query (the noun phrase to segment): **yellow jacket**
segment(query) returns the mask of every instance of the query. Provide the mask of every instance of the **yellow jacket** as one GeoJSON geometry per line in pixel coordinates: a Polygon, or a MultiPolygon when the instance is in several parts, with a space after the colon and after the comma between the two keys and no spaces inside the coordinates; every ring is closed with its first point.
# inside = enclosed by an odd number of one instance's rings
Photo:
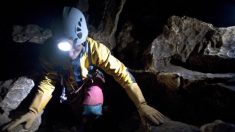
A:
{"type": "MultiPolygon", "coordinates": [[[[86,78],[88,74],[89,64],[89,59],[87,54],[90,53],[91,61],[92,61],[92,65],[96,66],[102,69],[108,74],[109,74],[114,77],[114,78],[123,88],[127,88],[131,89],[132,85],[139,88],[135,81],[133,77],[128,71],[124,64],[121,62],[111,54],[110,50],[104,45],[103,44],[96,41],[91,38],[87,38],[88,48],[89,52],[84,54],[80,59],[80,63],[81,73],[82,78],[86,78]]],[[[58,74],[55,68],[62,64],[63,68],[69,70],[71,73],[71,66],[67,63],[69,63],[68,58],[67,58],[61,53],[60,55],[58,51],[54,51],[56,52],[58,53],[57,56],[52,57],[53,55],[49,58],[54,58],[53,59],[42,62],[46,65],[44,65],[45,71],[46,69],[45,75],[41,82],[40,82],[38,87],[38,91],[29,109],[37,113],[41,112],[51,98],[53,92],[55,88],[55,84],[57,80],[58,76],[58,74]]],[[[139,101],[145,102],[143,101],[145,101],[141,94],[139,101]]],[[[73,77],[71,77],[72,82],[74,81],[73,77]]],[[[53,52],[53,51],[49,51],[49,52],[53,52]]]]}

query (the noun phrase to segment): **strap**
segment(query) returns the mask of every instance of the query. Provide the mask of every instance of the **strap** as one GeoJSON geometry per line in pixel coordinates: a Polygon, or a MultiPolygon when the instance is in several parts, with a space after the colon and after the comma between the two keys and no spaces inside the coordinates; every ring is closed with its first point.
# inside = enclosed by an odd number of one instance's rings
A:
{"type": "Polygon", "coordinates": [[[86,42],[85,41],[86,45],[86,52],[88,57],[89,65],[89,71],[92,72],[97,70],[97,69],[93,64],[92,66],[92,61],[91,54],[90,45],[86,42]]]}
{"type": "MultiPolygon", "coordinates": [[[[83,43],[83,45],[85,48],[85,52],[87,53],[89,64],[89,70],[91,70],[90,66],[91,67],[93,67],[92,64],[91,53],[89,45],[87,42],[87,41],[83,43]]],[[[72,93],[78,94],[79,92],[87,82],[91,79],[93,78],[89,78],[85,79],[81,86],[76,90],[71,93],[74,94],[72,93]]]]}
{"type": "Polygon", "coordinates": [[[89,66],[93,65],[92,64],[91,53],[89,44],[86,42],[86,46],[87,50],[86,48],[88,57],[89,62],[89,66]]]}

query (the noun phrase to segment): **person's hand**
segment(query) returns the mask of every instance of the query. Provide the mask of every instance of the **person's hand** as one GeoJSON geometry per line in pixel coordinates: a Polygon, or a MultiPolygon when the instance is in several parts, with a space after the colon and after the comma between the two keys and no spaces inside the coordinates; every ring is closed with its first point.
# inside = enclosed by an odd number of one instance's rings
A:
{"type": "Polygon", "coordinates": [[[163,123],[167,120],[169,119],[166,117],[161,113],[152,107],[150,106],[145,103],[143,104],[141,104],[138,109],[139,114],[141,119],[142,124],[146,130],[147,131],[151,131],[151,125],[159,125],[163,123]]]}
{"type": "Polygon", "coordinates": [[[11,131],[16,127],[22,123],[25,123],[24,127],[25,129],[29,129],[32,125],[32,124],[36,118],[37,116],[37,114],[32,111],[30,111],[26,113],[20,117],[12,121],[8,124],[2,128],[2,131],[11,131]]]}

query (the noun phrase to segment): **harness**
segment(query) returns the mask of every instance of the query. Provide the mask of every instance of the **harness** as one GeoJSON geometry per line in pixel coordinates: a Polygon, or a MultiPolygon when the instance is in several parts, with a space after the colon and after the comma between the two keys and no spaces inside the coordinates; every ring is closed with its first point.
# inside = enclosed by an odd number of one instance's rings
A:
{"type": "Polygon", "coordinates": [[[91,54],[89,48],[89,46],[87,42],[82,43],[83,47],[81,52],[78,56],[74,61],[72,61],[73,74],[76,82],[77,84],[77,88],[73,89],[69,93],[65,90],[67,89],[65,85],[66,83],[64,77],[64,75],[61,75],[61,86],[63,86],[62,92],[60,98],[60,102],[62,103],[66,101],[71,103],[77,100],[81,94],[87,84],[88,85],[89,83],[93,83],[95,79],[96,78],[98,77],[103,83],[105,82],[103,73],[99,70],[96,66],[92,65],[91,54]],[[80,59],[85,53],[87,54],[89,63],[88,75],[86,79],[82,80],[81,76],[80,59]]]}

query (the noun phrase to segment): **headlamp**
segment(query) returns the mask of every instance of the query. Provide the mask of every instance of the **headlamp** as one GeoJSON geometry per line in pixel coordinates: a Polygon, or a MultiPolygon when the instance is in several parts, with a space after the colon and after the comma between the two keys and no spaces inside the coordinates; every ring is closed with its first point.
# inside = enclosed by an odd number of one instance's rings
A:
{"type": "Polygon", "coordinates": [[[81,49],[79,47],[80,43],[79,45],[77,42],[78,39],[76,38],[74,39],[70,38],[72,39],[64,39],[60,40],[58,44],[57,45],[58,48],[62,51],[69,51],[73,49],[81,49]]]}
{"type": "Polygon", "coordinates": [[[62,41],[57,44],[58,48],[62,51],[70,51],[72,48],[71,42],[70,44],[69,41],[64,40],[62,41]]]}

